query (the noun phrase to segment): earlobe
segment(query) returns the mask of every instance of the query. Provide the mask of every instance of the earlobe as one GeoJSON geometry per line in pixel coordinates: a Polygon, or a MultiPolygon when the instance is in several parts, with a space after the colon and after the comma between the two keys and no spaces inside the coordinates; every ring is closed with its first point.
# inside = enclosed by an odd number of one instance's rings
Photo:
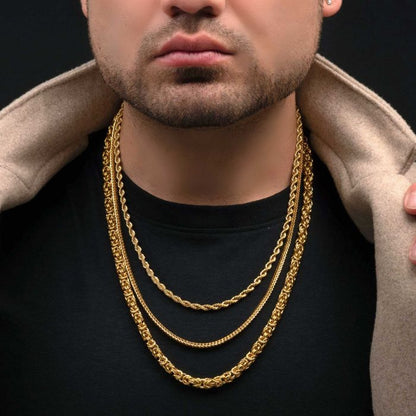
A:
{"type": "Polygon", "coordinates": [[[81,4],[82,11],[85,17],[88,18],[88,0],[80,0],[81,4]]]}
{"type": "Polygon", "coordinates": [[[330,17],[336,14],[340,9],[342,5],[342,0],[321,0],[323,1],[323,5],[322,9],[324,18],[325,17],[330,17]]]}

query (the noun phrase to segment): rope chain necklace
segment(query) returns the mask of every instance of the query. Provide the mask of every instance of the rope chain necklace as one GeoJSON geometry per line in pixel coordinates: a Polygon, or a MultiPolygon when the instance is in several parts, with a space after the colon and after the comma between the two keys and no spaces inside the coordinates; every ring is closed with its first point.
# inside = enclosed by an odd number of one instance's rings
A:
{"type": "MultiPolygon", "coordinates": [[[[263,350],[280,320],[291,293],[300,264],[308,231],[312,206],[313,180],[311,151],[302,133],[301,167],[299,171],[304,171],[303,185],[303,203],[298,234],[293,251],[288,272],[277,302],[268,321],[260,335],[247,354],[231,369],[215,377],[201,378],[187,374],[175,366],[163,353],[153,337],[145,321],[136,301],[136,296],[148,315],[153,315],[149,309],[143,306],[144,300],[141,295],[130,266],[125,247],[121,228],[120,203],[119,197],[124,197],[123,190],[119,188],[121,169],[120,163],[117,171],[115,158],[120,157],[118,148],[123,110],[122,106],[109,128],[104,147],[103,155],[104,201],[109,237],[117,274],[119,278],[123,293],[133,319],[144,342],[153,356],[167,373],[183,384],[203,389],[218,387],[233,381],[249,368],[263,350]]],[[[298,126],[301,125],[300,113],[297,111],[298,126]]],[[[274,276],[276,278],[277,270],[274,276]]]]}
{"type": "MultiPolygon", "coordinates": [[[[119,192],[119,198],[122,212],[131,241],[143,268],[150,279],[163,294],[177,303],[187,308],[204,311],[214,311],[226,308],[238,302],[254,291],[254,290],[268,274],[280,253],[282,247],[287,236],[291,240],[293,233],[293,229],[297,214],[303,165],[302,161],[303,155],[303,131],[301,119],[299,112],[297,110],[297,134],[295,155],[292,170],[289,199],[287,213],[283,227],[278,240],[267,262],[256,278],[249,284],[247,288],[231,298],[212,304],[202,304],[186,300],[174,293],[163,284],[157,276],[147,260],[142,248],[140,245],[133,226],[126,201],[124,187],[122,172],[119,142],[118,138],[114,138],[115,156],[115,166],[119,192]]],[[[287,252],[280,257],[283,262],[287,252]]],[[[122,114],[118,121],[121,126],[122,120],[122,114]]]]}

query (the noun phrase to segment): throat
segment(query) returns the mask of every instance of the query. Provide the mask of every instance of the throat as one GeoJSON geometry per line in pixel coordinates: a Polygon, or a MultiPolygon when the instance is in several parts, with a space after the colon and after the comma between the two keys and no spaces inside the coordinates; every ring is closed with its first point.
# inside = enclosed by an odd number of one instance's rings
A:
{"type": "Polygon", "coordinates": [[[289,185],[296,143],[296,106],[285,115],[283,124],[281,114],[266,114],[259,120],[245,120],[242,124],[221,128],[177,129],[153,124],[136,115],[127,105],[121,131],[120,146],[122,165],[124,172],[134,183],[147,192],[163,200],[184,204],[213,206],[242,204],[266,198],[283,190],[289,185]]]}

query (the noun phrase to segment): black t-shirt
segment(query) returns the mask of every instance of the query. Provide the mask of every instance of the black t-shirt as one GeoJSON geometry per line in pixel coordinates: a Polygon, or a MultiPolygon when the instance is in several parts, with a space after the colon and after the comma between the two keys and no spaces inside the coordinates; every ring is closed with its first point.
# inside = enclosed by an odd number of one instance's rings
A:
{"type": "MultiPolygon", "coordinates": [[[[372,415],[369,369],[370,348],[375,312],[376,286],[372,245],[364,240],[345,212],[326,168],[315,156],[314,204],[309,234],[297,279],[283,317],[267,346],[251,368],[235,381],[218,389],[204,391],[184,386],[165,373],[146,348],[129,313],[116,275],[108,237],[103,202],[101,160],[103,131],[92,136],[88,150],[56,175],[33,201],[2,214],[0,255],[1,365],[1,414],[6,415],[235,415],[372,415]]],[[[222,207],[190,206],[163,201],[147,193],[125,178],[126,195],[133,223],[145,255],[162,282],[183,298],[202,303],[212,303],[231,297],[247,286],[262,269],[278,239],[287,209],[288,190],[263,200],[241,205],[222,207]]],[[[209,313],[184,309],[160,293],[144,272],[125,232],[125,242],[137,282],[152,311],[166,326],[185,338],[202,341],[220,338],[240,325],[253,310],[267,289],[270,276],[248,297],[227,310],[209,313]]],[[[155,338],[168,358],[184,371],[199,377],[213,376],[228,370],[246,354],[269,318],[284,280],[286,267],[270,301],[248,329],[227,344],[210,350],[189,349],[170,340],[145,318],[155,338]]]]}

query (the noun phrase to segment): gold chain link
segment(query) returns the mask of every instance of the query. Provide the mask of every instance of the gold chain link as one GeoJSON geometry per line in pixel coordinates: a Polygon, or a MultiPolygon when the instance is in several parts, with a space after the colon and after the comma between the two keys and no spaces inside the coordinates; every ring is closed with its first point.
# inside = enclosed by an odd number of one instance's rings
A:
{"type": "Polygon", "coordinates": [[[127,305],[140,333],[150,352],[166,372],[172,375],[175,379],[184,384],[203,389],[219,387],[234,380],[252,365],[267,343],[281,318],[293,287],[300,264],[308,231],[312,206],[313,180],[311,151],[305,139],[303,143],[304,165],[304,180],[303,203],[298,234],[286,279],[270,318],[259,337],[250,350],[232,369],[212,378],[204,378],[194,377],[185,373],[174,365],[163,353],[151,334],[136,302],[135,293],[132,289],[133,274],[128,259],[122,235],[118,198],[116,174],[114,167],[114,153],[111,143],[112,137],[120,135],[120,126],[116,122],[122,111],[121,109],[109,130],[104,148],[103,157],[104,199],[109,236],[116,269],[127,305]]]}
{"type": "MultiPolygon", "coordinates": [[[[163,284],[157,276],[147,260],[133,227],[126,200],[122,172],[119,140],[114,139],[115,163],[121,208],[131,241],[142,266],[151,280],[164,295],[182,306],[196,310],[207,311],[214,311],[226,308],[237,303],[255,290],[255,289],[268,274],[280,253],[282,247],[287,236],[294,213],[295,209],[296,192],[300,185],[298,185],[298,177],[302,172],[298,170],[302,167],[301,161],[302,153],[303,131],[301,117],[298,109],[297,111],[297,138],[296,147],[291,179],[289,199],[287,213],[283,227],[278,240],[267,262],[256,278],[243,290],[239,294],[235,295],[231,298],[212,304],[202,304],[186,300],[174,293],[163,284]]],[[[123,116],[122,111],[117,121],[121,126],[123,116]]],[[[151,318],[156,324],[155,319],[151,318]]]]}

